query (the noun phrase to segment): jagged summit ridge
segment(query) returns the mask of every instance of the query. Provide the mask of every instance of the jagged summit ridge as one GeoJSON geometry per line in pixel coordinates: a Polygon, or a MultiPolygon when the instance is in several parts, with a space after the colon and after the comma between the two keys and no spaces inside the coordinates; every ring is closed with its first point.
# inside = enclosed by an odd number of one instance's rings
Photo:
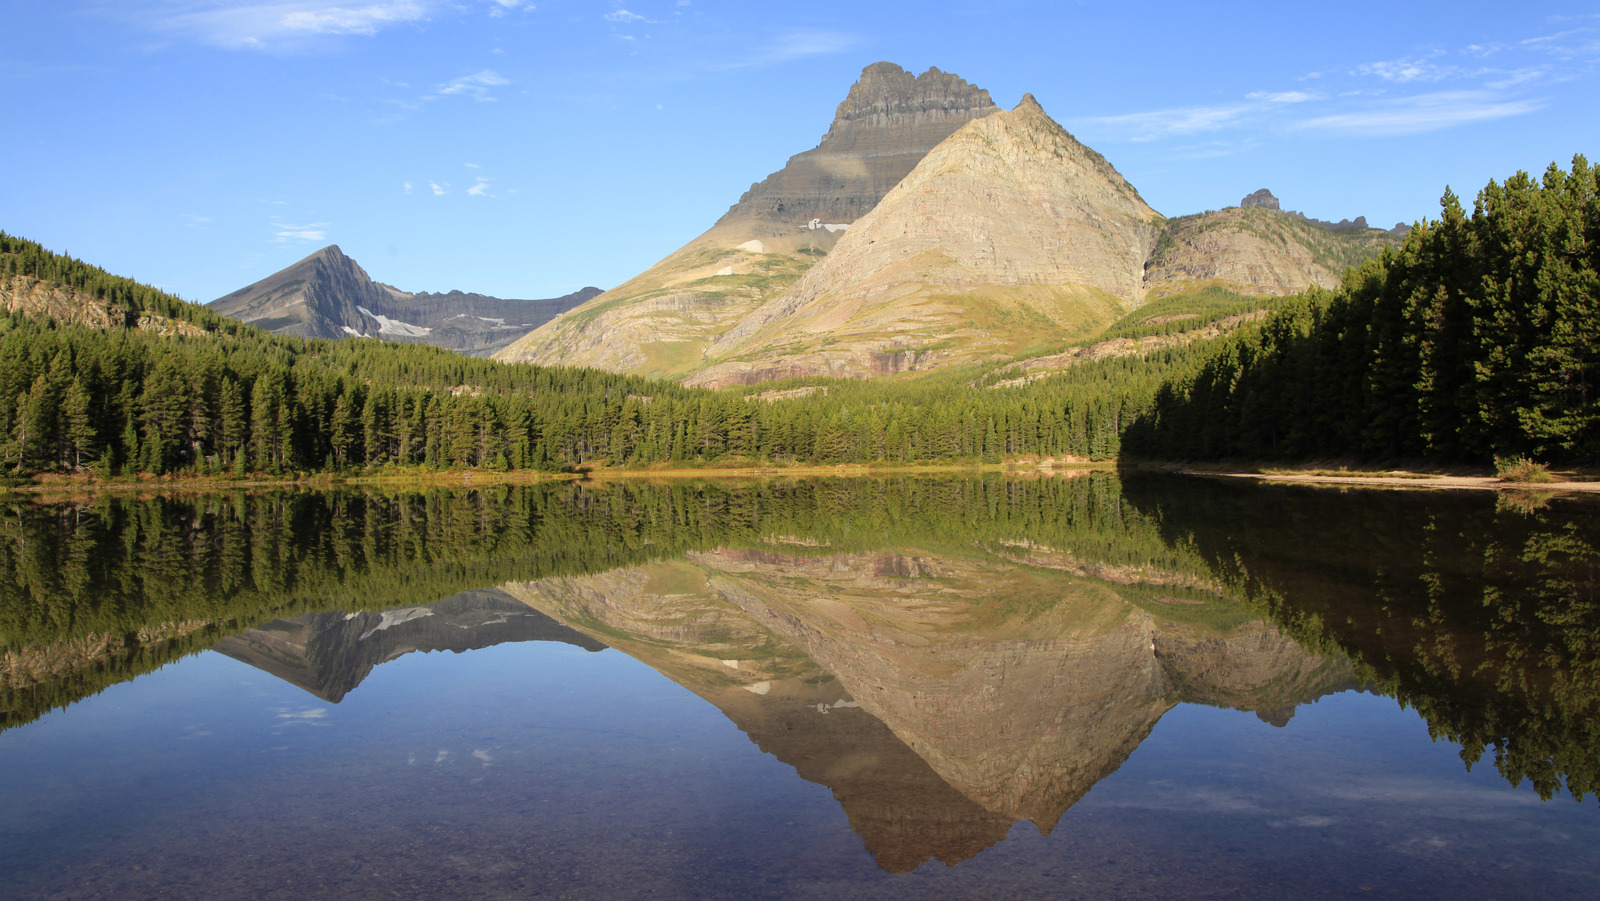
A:
{"type": "Polygon", "coordinates": [[[968,122],[999,111],[988,92],[951,73],[931,68],[917,77],[894,63],[880,62],[866,67],[837,109],[833,123],[817,147],[792,157],[783,169],[751,187],[720,221],[724,223],[747,219],[763,220],[792,227],[817,219],[827,223],[848,224],[866,213],[932,149],[968,122]]]}
{"type": "Polygon", "coordinates": [[[870,127],[887,127],[955,117],[966,120],[974,110],[984,114],[998,110],[988,91],[971,84],[959,76],[931,67],[920,76],[915,76],[894,63],[879,62],[866,67],[837,109],[834,122],[822,141],[839,140],[849,132],[870,127]]]}
{"type": "Polygon", "coordinates": [[[373,280],[364,269],[336,245],[329,245],[264,279],[214,301],[211,308],[222,314],[276,333],[317,338],[370,337],[437,345],[470,354],[490,354],[551,318],[601,293],[598,288],[587,288],[561,298],[533,300],[502,299],[456,291],[449,294],[410,293],[373,280]]]}

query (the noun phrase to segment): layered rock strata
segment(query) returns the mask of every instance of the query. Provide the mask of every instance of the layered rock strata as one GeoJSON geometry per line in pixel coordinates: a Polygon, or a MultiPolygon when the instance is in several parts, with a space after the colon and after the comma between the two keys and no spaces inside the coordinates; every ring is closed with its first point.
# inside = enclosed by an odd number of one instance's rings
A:
{"type": "Polygon", "coordinates": [[[931,68],[917,77],[891,62],[880,62],[867,66],[838,107],[833,122],[817,147],[791,157],[784,168],[751,187],[717,225],[768,223],[778,226],[773,234],[793,233],[800,225],[851,224],[867,213],[934,148],[968,122],[998,111],[988,92],[953,74],[931,68]]]}

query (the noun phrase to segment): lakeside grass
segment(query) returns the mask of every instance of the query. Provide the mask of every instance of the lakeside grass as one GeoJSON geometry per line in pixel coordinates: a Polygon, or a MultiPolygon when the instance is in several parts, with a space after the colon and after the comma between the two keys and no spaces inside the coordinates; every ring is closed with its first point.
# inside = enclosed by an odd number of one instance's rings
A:
{"type": "Polygon", "coordinates": [[[824,464],[733,461],[697,464],[683,462],[640,466],[581,466],[562,471],[435,470],[417,467],[372,472],[261,474],[239,477],[198,474],[153,475],[148,473],[107,479],[88,474],[53,474],[0,480],[0,493],[51,494],[114,491],[148,492],[161,494],[292,488],[325,489],[340,487],[479,487],[559,481],[647,478],[711,478],[801,476],[843,476],[978,473],[1056,474],[1116,470],[1115,461],[1016,460],[999,463],[824,464]]]}
{"type": "Polygon", "coordinates": [[[0,493],[23,494],[52,500],[108,492],[134,492],[150,496],[293,489],[371,488],[392,490],[495,486],[564,481],[604,481],[637,479],[845,477],[998,473],[1035,476],[1072,475],[1098,471],[1160,472],[1258,478],[1313,478],[1330,485],[1363,485],[1363,480],[1384,480],[1392,488],[1472,487],[1527,491],[1535,484],[1544,489],[1579,486],[1600,488],[1600,466],[1548,472],[1549,482],[1528,482],[1508,479],[1489,466],[1398,464],[1393,468],[1376,468],[1345,461],[1316,461],[1298,464],[1239,461],[1184,462],[1051,459],[1017,459],[999,463],[957,462],[892,464],[821,464],[762,461],[673,462],[636,466],[583,465],[562,471],[433,470],[422,467],[391,468],[373,472],[257,474],[241,477],[192,473],[157,476],[148,473],[107,479],[88,474],[48,474],[0,479],[0,493]]]}

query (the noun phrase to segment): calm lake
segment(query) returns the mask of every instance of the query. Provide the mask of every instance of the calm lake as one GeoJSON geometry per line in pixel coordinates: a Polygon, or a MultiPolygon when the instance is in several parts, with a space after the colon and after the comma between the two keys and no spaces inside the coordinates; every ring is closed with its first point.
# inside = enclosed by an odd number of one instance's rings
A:
{"type": "Polygon", "coordinates": [[[1350,491],[1099,473],[1069,478],[901,478],[575,483],[407,493],[287,491],[138,499],[111,494],[72,505],[0,500],[0,898],[432,898],[1595,897],[1600,875],[1600,503],[1527,494],[1350,491]]]}

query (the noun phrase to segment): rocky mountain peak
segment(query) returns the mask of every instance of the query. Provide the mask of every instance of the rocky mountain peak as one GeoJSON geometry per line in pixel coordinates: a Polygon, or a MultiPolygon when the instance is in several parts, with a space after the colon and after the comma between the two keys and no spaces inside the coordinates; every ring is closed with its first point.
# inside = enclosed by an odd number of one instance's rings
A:
{"type": "Polygon", "coordinates": [[[263,279],[212,302],[213,311],[276,333],[318,338],[369,337],[430,344],[484,356],[508,345],[520,335],[601,292],[591,287],[560,298],[529,300],[496,298],[454,290],[447,294],[410,293],[373,280],[363,268],[336,245],[330,245],[263,279]]]}
{"type": "Polygon", "coordinates": [[[988,92],[953,74],[931,67],[918,77],[892,62],[879,62],[866,67],[837,109],[835,119],[823,142],[844,137],[850,131],[863,126],[877,128],[918,123],[927,120],[958,118],[963,122],[972,117],[972,113],[984,115],[998,110],[988,92]]]}
{"type": "Polygon", "coordinates": [[[1239,206],[1247,208],[1261,208],[1273,210],[1281,210],[1280,201],[1267,188],[1262,188],[1246,196],[1240,201],[1239,206]]]}
{"type": "Polygon", "coordinates": [[[817,148],[792,156],[785,167],[749,189],[718,224],[740,221],[782,225],[780,231],[750,231],[748,237],[764,237],[787,232],[812,220],[833,224],[849,224],[870,210],[934,148],[968,122],[1000,110],[987,91],[954,74],[931,68],[917,77],[894,63],[880,62],[867,66],[838,107],[832,124],[817,148]]]}

